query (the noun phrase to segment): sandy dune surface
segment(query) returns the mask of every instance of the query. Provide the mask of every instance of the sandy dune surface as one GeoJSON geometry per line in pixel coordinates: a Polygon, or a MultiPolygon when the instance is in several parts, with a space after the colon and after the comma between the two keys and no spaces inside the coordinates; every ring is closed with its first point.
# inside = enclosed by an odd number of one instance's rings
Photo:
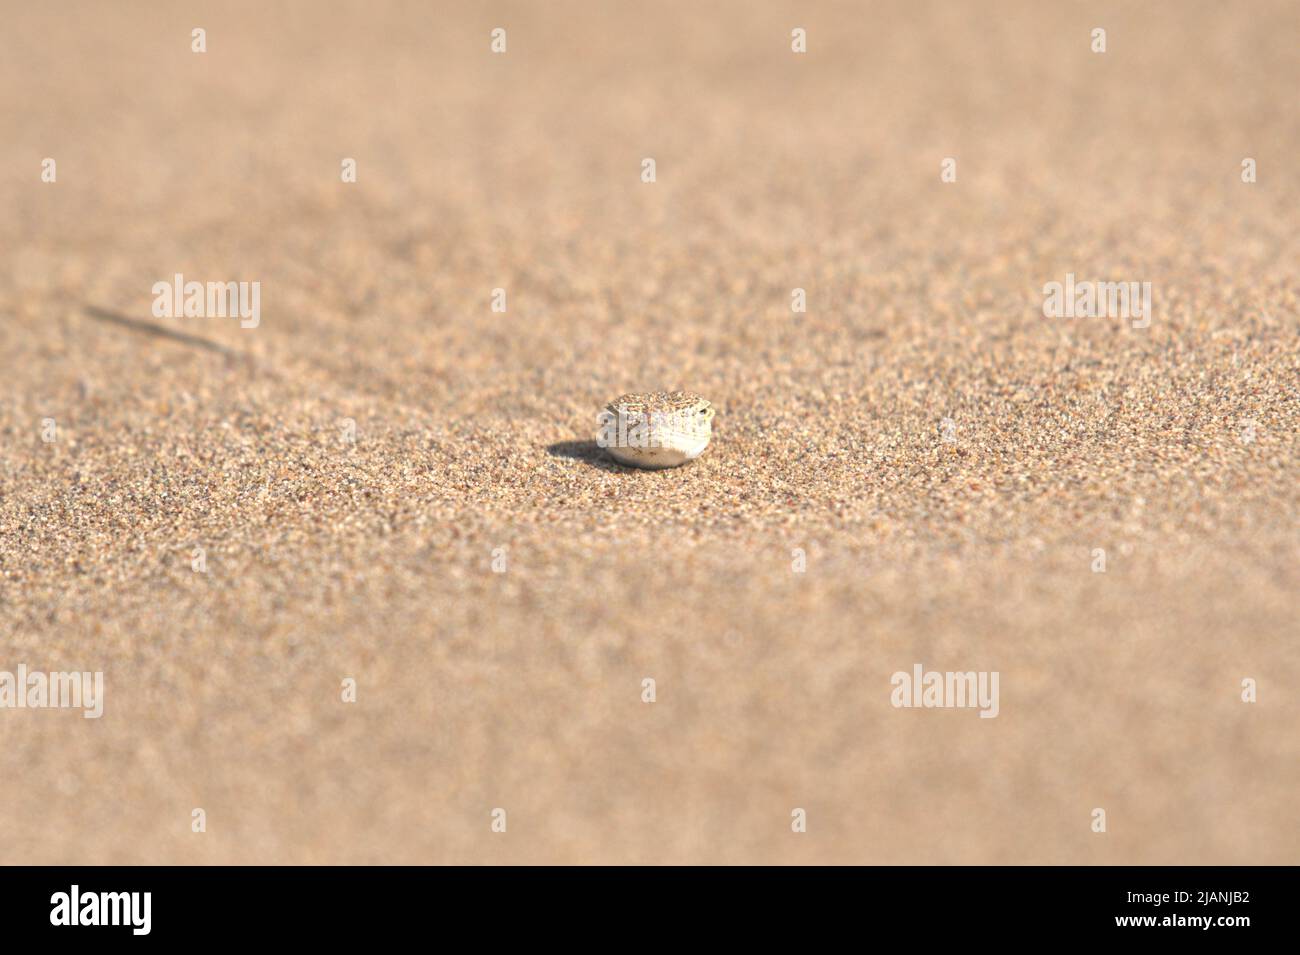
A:
{"type": "Polygon", "coordinates": [[[0,863],[1295,863],[1300,860],[1300,651],[1298,617],[1300,368],[1295,3],[1239,3],[397,4],[3,4],[0,62],[0,670],[103,672],[103,716],[56,708],[0,708],[0,863]],[[600,406],[625,391],[681,387],[706,395],[717,409],[712,447],[693,465],[657,473],[612,466],[591,443],[600,406]],[[1152,283],[1151,320],[1044,317],[1043,285],[1067,279],[1152,283]],[[999,709],[894,707],[891,675],[925,670],[999,673],[999,709]],[[257,327],[226,316],[154,317],[154,283],[259,282],[257,327]]]}

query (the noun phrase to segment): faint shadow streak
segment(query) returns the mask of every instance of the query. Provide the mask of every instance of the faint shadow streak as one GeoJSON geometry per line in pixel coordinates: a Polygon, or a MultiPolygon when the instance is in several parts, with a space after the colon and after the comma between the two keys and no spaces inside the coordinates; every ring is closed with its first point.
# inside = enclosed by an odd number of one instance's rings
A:
{"type": "Polygon", "coordinates": [[[90,305],[84,305],[85,314],[94,319],[112,324],[140,333],[212,351],[228,357],[238,357],[238,352],[220,344],[198,336],[178,331],[153,322],[132,318],[116,312],[90,305]]]}

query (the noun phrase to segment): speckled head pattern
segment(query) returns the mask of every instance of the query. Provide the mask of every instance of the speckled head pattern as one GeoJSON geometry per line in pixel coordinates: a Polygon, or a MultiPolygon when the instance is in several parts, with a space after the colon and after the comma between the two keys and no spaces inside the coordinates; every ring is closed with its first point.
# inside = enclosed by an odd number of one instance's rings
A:
{"type": "Polygon", "coordinates": [[[694,393],[675,391],[626,394],[610,402],[604,410],[598,442],[619,462],[644,468],[660,468],[677,466],[698,457],[706,448],[711,438],[711,423],[715,413],[711,403],[694,393]]]}

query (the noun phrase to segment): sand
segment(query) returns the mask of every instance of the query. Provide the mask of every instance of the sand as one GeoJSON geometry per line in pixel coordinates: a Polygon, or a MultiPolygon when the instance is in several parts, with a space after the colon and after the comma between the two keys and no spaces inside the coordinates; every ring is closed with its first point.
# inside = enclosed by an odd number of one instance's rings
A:
{"type": "Polygon", "coordinates": [[[0,667],[104,672],[104,716],[63,709],[0,709],[0,861],[7,863],[1295,863],[1299,860],[1298,460],[1297,9],[1293,3],[998,4],[393,4],[6,4],[0,58],[0,667]],[[717,407],[712,446],[691,466],[653,473],[612,466],[591,444],[599,408],[619,393],[677,388],[700,392],[717,407]],[[893,707],[891,675],[926,670],[999,672],[1000,712],[893,707]],[[1043,316],[1043,285],[1076,279],[1152,283],[1152,321],[1043,316]],[[260,282],[260,324],[219,317],[155,318],[152,285],[185,279],[260,282]],[[792,28],[808,30],[808,53],[790,52],[792,28]],[[207,53],[191,53],[191,28],[207,30],[207,53]],[[488,49],[495,26],[507,28],[507,53],[488,49]],[[1095,26],[1107,28],[1107,53],[1089,50],[1095,26]]]}

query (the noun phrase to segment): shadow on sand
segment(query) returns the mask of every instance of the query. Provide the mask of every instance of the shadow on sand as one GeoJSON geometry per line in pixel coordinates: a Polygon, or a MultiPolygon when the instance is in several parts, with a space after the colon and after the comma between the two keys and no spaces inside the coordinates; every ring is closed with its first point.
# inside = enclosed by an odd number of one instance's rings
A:
{"type": "Polygon", "coordinates": [[[120,313],[85,303],[83,309],[85,314],[96,320],[109,323],[143,334],[220,353],[228,357],[237,357],[238,353],[223,345],[200,336],[184,333],[154,322],[129,317],[120,313]]]}
{"type": "Polygon", "coordinates": [[[546,449],[550,456],[580,461],[594,468],[617,473],[625,473],[637,469],[615,463],[594,440],[571,440],[551,444],[546,449]]]}

